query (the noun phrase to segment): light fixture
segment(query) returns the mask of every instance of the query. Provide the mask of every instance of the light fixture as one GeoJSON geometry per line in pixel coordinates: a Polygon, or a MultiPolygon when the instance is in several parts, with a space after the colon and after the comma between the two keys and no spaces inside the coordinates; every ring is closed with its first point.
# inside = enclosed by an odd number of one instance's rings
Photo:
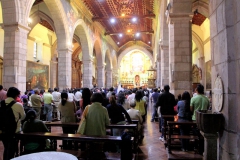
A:
{"type": "Polygon", "coordinates": [[[136,37],[139,37],[140,35],[140,33],[138,31],[136,34],[136,37]]]}
{"type": "Polygon", "coordinates": [[[111,23],[115,23],[116,22],[115,18],[111,18],[110,21],[111,23]]]}
{"type": "Polygon", "coordinates": [[[148,43],[151,44],[150,40],[148,43]]]}
{"type": "Polygon", "coordinates": [[[121,33],[120,32],[119,37],[122,37],[124,35],[121,33]]]}
{"type": "Polygon", "coordinates": [[[118,45],[121,43],[117,42],[118,45]]]}
{"type": "Polygon", "coordinates": [[[124,17],[125,15],[125,13],[122,13],[121,16],[124,17]]]}
{"type": "Polygon", "coordinates": [[[132,22],[136,22],[137,20],[136,16],[135,18],[134,16],[132,19],[132,22]]]}
{"type": "Polygon", "coordinates": [[[128,29],[127,32],[130,33],[131,31],[132,30],[128,29]]]}
{"type": "Polygon", "coordinates": [[[194,15],[198,15],[199,13],[197,8],[194,12],[194,15]]]}
{"type": "Polygon", "coordinates": [[[32,19],[30,18],[28,18],[28,24],[31,24],[32,23],[32,19]]]}

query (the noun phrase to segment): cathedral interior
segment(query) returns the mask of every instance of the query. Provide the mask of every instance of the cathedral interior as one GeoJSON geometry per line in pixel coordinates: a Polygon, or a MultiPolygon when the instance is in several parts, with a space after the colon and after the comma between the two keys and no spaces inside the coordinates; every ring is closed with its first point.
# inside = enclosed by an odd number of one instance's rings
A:
{"type": "Polygon", "coordinates": [[[23,92],[27,89],[39,88],[44,89],[57,87],[61,90],[65,88],[79,88],[96,86],[100,88],[116,87],[120,84],[127,89],[143,87],[144,88],[163,88],[167,83],[170,87],[170,92],[176,96],[186,91],[193,93],[198,84],[203,84],[205,91],[205,95],[212,98],[212,113],[219,112],[223,114],[225,120],[223,124],[225,129],[218,135],[217,154],[219,159],[225,160],[229,159],[234,160],[240,160],[240,84],[240,48],[240,13],[240,1],[236,0],[23,0],[19,1],[13,0],[0,0],[0,83],[6,88],[14,86],[23,92]]]}

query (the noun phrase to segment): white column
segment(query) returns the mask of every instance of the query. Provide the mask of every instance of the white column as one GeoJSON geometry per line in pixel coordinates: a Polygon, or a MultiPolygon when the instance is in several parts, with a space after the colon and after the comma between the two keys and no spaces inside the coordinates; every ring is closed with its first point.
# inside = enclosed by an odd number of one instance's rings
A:
{"type": "Polygon", "coordinates": [[[58,80],[57,82],[58,72],[58,65],[57,67],[58,63],[59,62],[53,61],[51,59],[50,64],[50,88],[53,88],[58,86],[58,80]]]}
{"type": "Polygon", "coordinates": [[[92,88],[93,88],[92,79],[92,60],[84,60],[83,63],[83,74],[82,78],[83,82],[83,87],[92,88]]]}
{"type": "Polygon", "coordinates": [[[171,0],[171,8],[168,16],[169,28],[169,50],[170,54],[169,61],[170,70],[169,68],[170,84],[171,91],[175,96],[181,94],[186,91],[192,92],[192,25],[190,21],[192,13],[192,0],[171,0]]]}
{"type": "Polygon", "coordinates": [[[113,74],[112,70],[107,70],[106,73],[106,78],[107,76],[106,83],[106,87],[109,88],[113,86],[113,85],[112,82],[113,84],[112,76],[113,78],[112,72],[113,74]]]}
{"type": "Polygon", "coordinates": [[[17,87],[20,91],[24,92],[26,89],[26,68],[27,48],[27,35],[30,29],[29,27],[21,25],[16,23],[17,24],[12,24],[4,25],[4,45],[3,66],[3,87],[7,88],[12,87],[17,87]]]}
{"type": "Polygon", "coordinates": [[[100,87],[105,87],[104,81],[105,83],[104,79],[105,81],[105,66],[103,65],[104,66],[100,65],[102,66],[97,66],[97,86],[100,87]]]}
{"type": "Polygon", "coordinates": [[[163,89],[164,85],[168,85],[169,83],[169,46],[167,45],[160,45],[161,53],[161,80],[160,84],[162,89],[163,89]]]}
{"type": "Polygon", "coordinates": [[[71,84],[72,80],[71,81],[72,75],[72,50],[66,49],[59,49],[58,52],[58,86],[60,89],[61,90],[65,88],[71,88],[71,84]]]}

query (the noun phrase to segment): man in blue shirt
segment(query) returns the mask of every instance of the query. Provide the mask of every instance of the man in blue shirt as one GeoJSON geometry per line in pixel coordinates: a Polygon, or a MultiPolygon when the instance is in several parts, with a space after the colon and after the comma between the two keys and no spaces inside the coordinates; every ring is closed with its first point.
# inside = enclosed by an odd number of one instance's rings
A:
{"type": "Polygon", "coordinates": [[[157,113],[157,108],[156,104],[159,96],[158,89],[156,88],[155,87],[154,92],[151,97],[151,101],[153,102],[152,109],[152,115],[151,122],[154,122],[155,117],[157,113]]]}

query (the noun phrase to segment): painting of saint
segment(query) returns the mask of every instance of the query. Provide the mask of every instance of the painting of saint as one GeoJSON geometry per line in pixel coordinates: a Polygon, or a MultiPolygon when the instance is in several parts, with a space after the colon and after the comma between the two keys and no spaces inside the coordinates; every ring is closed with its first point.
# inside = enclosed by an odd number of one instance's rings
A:
{"type": "Polygon", "coordinates": [[[47,89],[48,87],[49,71],[49,66],[47,65],[43,65],[38,63],[27,61],[27,74],[26,72],[27,82],[30,83],[31,90],[32,89],[36,88],[41,89],[47,89]]]}
{"type": "Polygon", "coordinates": [[[135,84],[136,86],[140,86],[140,79],[139,75],[136,75],[135,78],[135,84]]]}

